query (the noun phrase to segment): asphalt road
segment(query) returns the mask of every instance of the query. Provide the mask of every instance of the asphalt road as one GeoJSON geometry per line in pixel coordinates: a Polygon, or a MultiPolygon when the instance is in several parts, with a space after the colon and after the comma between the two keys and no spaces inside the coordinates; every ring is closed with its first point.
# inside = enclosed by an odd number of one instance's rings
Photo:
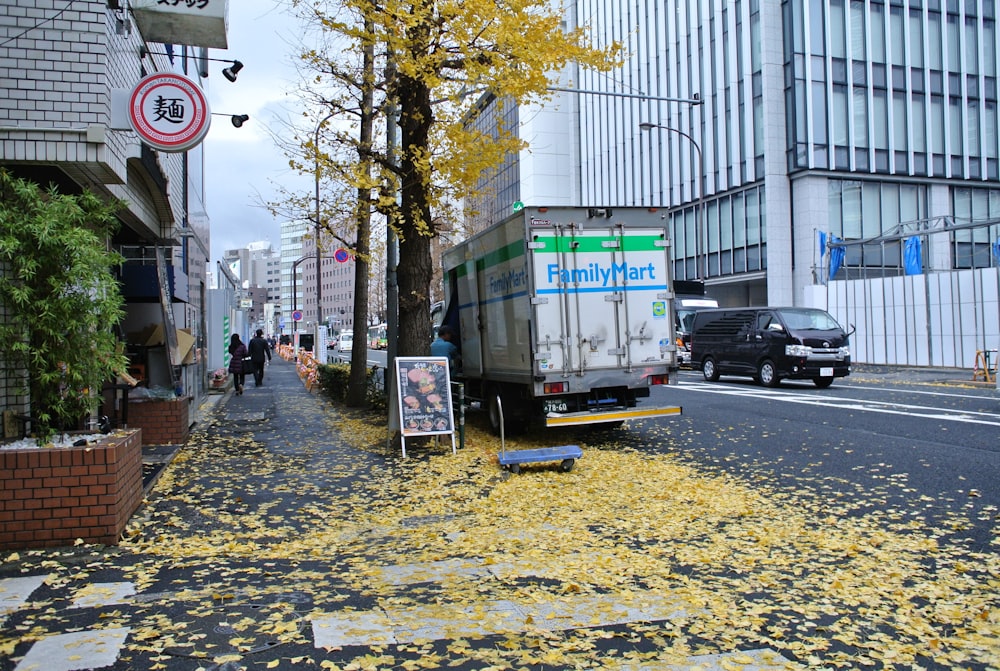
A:
{"type": "MultiPolygon", "coordinates": [[[[915,381],[885,381],[876,375],[860,375],[839,380],[830,389],[816,389],[811,382],[784,381],[777,389],[768,389],[741,378],[724,378],[716,383],[705,382],[698,371],[682,371],[680,385],[655,389],[650,402],[682,405],[684,414],[657,423],[669,422],[677,440],[663,447],[701,464],[713,464],[744,477],[749,470],[782,486],[836,489],[839,496],[853,495],[870,503],[872,490],[883,492],[877,499],[885,509],[899,506],[905,514],[940,516],[949,512],[961,512],[970,518],[969,536],[975,547],[982,548],[995,538],[1000,496],[1000,392],[987,388],[915,381]]],[[[649,424],[632,427],[637,440],[651,437],[649,424]]]]}

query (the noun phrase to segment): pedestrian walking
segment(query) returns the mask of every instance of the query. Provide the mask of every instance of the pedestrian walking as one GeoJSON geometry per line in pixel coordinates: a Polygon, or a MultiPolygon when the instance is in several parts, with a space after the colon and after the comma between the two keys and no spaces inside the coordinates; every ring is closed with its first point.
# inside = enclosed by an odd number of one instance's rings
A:
{"type": "Polygon", "coordinates": [[[234,333],[231,337],[230,345],[228,349],[231,356],[228,371],[234,375],[234,387],[237,395],[242,395],[244,382],[245,382],[246,364],[245,360],[249,354],[246,346],[241,340],[238,334],[234,333]]]}
{"type": "Polygon", "coordinates": [[[271,349],[268,343],[264,338],[262,329],[258,329],[248,345],[248,349],[251,362],[251,367],[256,387],[262,386],[264,373],[265,359],[271,361],[271,349]]]}

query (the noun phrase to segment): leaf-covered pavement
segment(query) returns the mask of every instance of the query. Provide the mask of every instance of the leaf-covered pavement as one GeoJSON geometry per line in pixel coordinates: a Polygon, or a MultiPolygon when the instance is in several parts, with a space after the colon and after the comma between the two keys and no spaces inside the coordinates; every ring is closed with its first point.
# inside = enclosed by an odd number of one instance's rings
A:
{"type": "MultiPolygon", "coordinates": [[[[385,451],[385,423],[344,411],[309,396],[276,396],[275,414],[244,422],[223,405],[171,463],[119,548],[20,552],[3,566],[48,576],[29,614],[7,620],[0,653],[18,660],[28,642],[74,628],[132,628],[121,656],[122,668],[175,669],[419,669],[694,668],[699,655],[768,649],[801,667],[835,669],[1000,669],[1000,562],[997,542],[976,552],[953,538],[959,518],[933,521],[860,507],[855,497],[842,500],[769,484],[759,476],[742,478],[666,455],[659,445],[643,445],[626,431],[556,435],[510,444],[514,450],[574,441],[585,453],[569,474],[550,464],[525,466],[521,475],[504,477],[497,465],[498,441],[474,425],[467,427],[466,448],[453,456],[449,446],[409,449],[410,459],[385,451]],[[120,582],[133,583],[137,594],[116,607],[73,614],[59,596],[69,587],[120,582]],[[372,618],[414,619],[412,635],[378,642],[372,618]],[[367,644],[314,648],[331,621],[343,636],[352,627],[367,644]],[[424,638],[418,624],[439,623],[447,638],[424,638]]],[[[736,655],[726,662],[736,668],[756,660],[736,655]]],[[[667,422],[658,436],[669,442],[672,427],[667,422]]]]}

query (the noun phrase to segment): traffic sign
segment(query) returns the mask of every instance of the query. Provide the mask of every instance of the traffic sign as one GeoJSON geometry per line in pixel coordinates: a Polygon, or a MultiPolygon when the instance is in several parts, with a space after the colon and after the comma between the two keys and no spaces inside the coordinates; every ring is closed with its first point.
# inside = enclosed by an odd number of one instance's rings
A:
{"type": "Polygon", "coordinates": [[[302,318],[303,314],[301,310],[295,310],[292,314],[292,319],[297,322],[302,320],[302,318]]]}
{"type": "Polygon", "coordinates": [[[350,257],[350,255],[348,251],[342,248],[335,251],[334,258],[338,263],[344,263],[348,261],[350,257]]]}

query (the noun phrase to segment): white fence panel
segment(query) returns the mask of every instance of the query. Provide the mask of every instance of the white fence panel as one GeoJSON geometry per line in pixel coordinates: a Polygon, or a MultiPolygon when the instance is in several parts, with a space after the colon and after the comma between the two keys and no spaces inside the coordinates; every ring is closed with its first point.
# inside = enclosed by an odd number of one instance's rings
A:
{"type": "Polygon", "coordinates": [[[934,273],[885,279],[845,280],[830,282],[826,287],[828,311],[845,327],[854,326],[857,330],[851,340],[852,360],[862,363],[973,368],[977,350],[997,348],[1000,343],[1000,268],[981,269],[934,273]]]}

